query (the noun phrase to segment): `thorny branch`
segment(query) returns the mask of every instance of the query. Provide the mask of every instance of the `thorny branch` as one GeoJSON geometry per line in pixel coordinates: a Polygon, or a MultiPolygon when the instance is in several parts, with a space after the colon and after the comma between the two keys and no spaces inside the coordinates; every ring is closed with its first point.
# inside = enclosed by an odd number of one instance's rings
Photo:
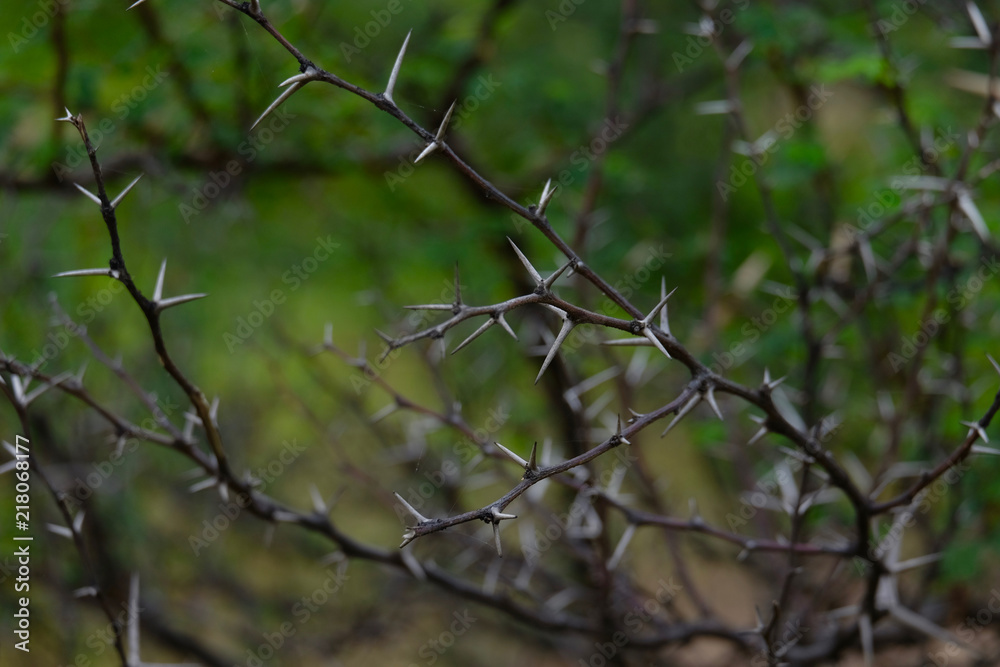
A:
{"type": "MultiPolygon", "coordinates": [[[[896,575],[906,567],[897,561],[899,544],[876,540],[875,521],[881,514],[912,507],[924,490],[973,453],[996,453],[979,445],[1000,406],[1000,393],[958,446],[897,496],[879,501],[889,477],[862,486],[827,445],[838,427],[819,415],[818,374],[822,357],[842,330],[874,303],[881,283],[891,281],[896,268],[918,255],[919,243],[908,244],[889,262],[875,256],[870,244],[901,220],[944,208],[946,218],[926,274],[929,295],[948,266],[947,250],[967,220],[982,241],[984,253],[995,249],[967,192],[992,171],[986,168],[969,178],[972,155],[980,148],[997,111],[990,91],[978,125],[970,135],[953,178],[924,179],[914,186],[919,193],[898,211],[852,237],[846,249],[816,244],[809,262],[800,261],[777,211],[765,173],[754,172],[767,225],[792,272],[807,358],[805,419],[795,414],[780,386],[767,372],[758,388],[741,385],[712,370],[671,333],[665,308],[670,295],[664,286],[660,302],[646,314],[597,274],[553,228],[544,212],[556,189],[547,181],[537,206],[523,206],[503,192],[451,148],[446,137],[453,104],[434,133],[424,128],[398,108],[393,96],[410,37],[404,41],[383,93],[373,93],[322,68],[289,42],[266,16],[259,2],[219,1],[252,19],[295,58],[300,71],[282,84],[287,87],[257,122],[309,82],[325,82],[366,100],[415,133],[427,146],[417,161],[436,152],[487,196],[532,224],[568,261],[545,279],[515,244],[511,246],[535,284],[532,292],[482,307],[464,304],[458,287],[452,304],[428,304],[412,308],[450,313],[447,320],[396,338],[383,334],[387,354],[423,339],[443,339],[452,328],[476,318],[486,318],[475,331],[451,351],[456,353],[497,324],[517,338],[504,316],[518,309],[544,306],[562,321],[539,372],[540,378],[573,328],[586,324],[631,334],[613,344],[647,346],[686,367],[691,377],[675,398],[622,424],[620,417],[611,435],[586,451],[559,462],[540,462],[535,445],[527,461],[499,444],[476,443],[487,457],[513,459],[524,473],[508,491],[487,505],[441,518],[427,518],[397,494],[416,522],[405,531],[401,548],[419,538],[465,523],[483,521],[493,527],[497,552],[501,552],[499,522],[518,518],[505,510],[519,497],[533,503],[529,490],[544,480],[554,480],[617,511],[628,525],[612,559],[616,565],[637,527],[650,526],[701,534],[739,546],[743,557],[756,551],[788,554],[787,570],[769,619],[750,632],[710,620],[679,622],[655,635],[633,638],[633,648],[651,648],[704,635],[723,638],[746,650],[763,646],[771,660],[776,660],[778,619],[787,614],[799,562],[805,556],[861,561],[867,569],[866,586],[854,611],[854,623],[812,643],[833,655],[847,642],[859,641],[867,659],[873,654],[872,625],[887,614],[924,632],[937,635],[894,599],[886,603],[880,592],[896,586],[896,575]],[[573,472],[618,448],[633,447],[632,440],[653,423],[672,415],[664,436],[702,401],[722,420],[716,394],[729,394],[761,410],[754,442],[771,433],[786,439],[803,465],[800,480],[784,499],[793,524],[790,540],[752,538],[708,525],[699,515],[684,520],[630,507],[610,488],[599,488],[573,472]],[[812,270],[844,253],[857,254],[869,279],[845,312],[823,333],[814,306],[832,299],[831,291],[812,270]],[[833,487],[850,503],[855,525],[853,538],[837,546],[804,540],[803,518],[818,493],[833,487]],[[585,308],[558,295],[553,286],[565,271],[582,277],[630,317],[624,320],[585,308]]],[[[293,523],[330,538],[346,557],[383,563],[540,628],[561,632],[606,633],[586,618],[528,605],[505,592],[474,584],[410,553],[365,545],[338,528],[329,517],[330,509],[319,501],[310,513],[288,508],[256,489],[252,478],[237,476],[229,465],[215,413],[216,408],[171,358],[160,325],[162,311],[206,295],[162,298],[165,260],[151,299],[139,290],[125,264],[115,209],[139,178],[113,200],[107,194],[99,161],[81,117],[68,112],[62,119],[78,129],[90,161],[98,194],[76,187],[99,206],[113,250],[108,268],[63,272],[61,276],[107,275],[123,284],[145,317],[160,363],[192,403],[192,419],[204,432],[210,451],[201,451],[191,433],[162,422],[167,434],[142,428],[116,415],[83,387],[82,376],[51,376],[4,355],[0,367],[11,379],[2,388],[27,430],[27,408],[41,393],[26,391],[29,378],[77,398],[108,422],[118,435],[167,446],[196,462],[224,498],[232,491],[250,498],[249,512],[267,521],[293,523]]],[[[742,40],[729,52],[720,38],[704,27],[723,61],[726,78],[725,110],[752,158],[760,148],[743,113],[739,90],[739,72],[752,47],[742,40]]],[[[617,109],[620,80],[631,40],[643,30],[636,3],[624,2],[622,37],[612,65],[608,109],[617,109]]],[[[453,427],[468,429],[453,416],[439,414],[404,397],[379,377],[376,382],[392,395],[395,407],[421,412],[453,427]]],[[[969,11],[991,63],[987,90],[993,91],[997,53],[995,33],[982,33],[983,19],[971,3],[969,11]]],[[[586,236],[586,219],[601,185],[595,169],[578,220],[576,242],[582,244],[586,236]]],[[[897,84],[889,90],[905,135],[917,145],[917,135],[907,114],[903,89],[897,84]]],[[[370,367],[363,354],[353,359],[335,347],[329,329],[322,346],[364,371],[370,367]]],[[[74,520],[55,488],[45,480],[70,526],[74,520]]],[[[116,649],[127,666],[119,625],[115,627],[116,649]]],[[[919,354],[909,367],[914,386],[923,357],[919,354]]],[[[886,36],[878,35],[886,62],[892,61],[886,36]]],[[[98,587],[98,598],[112,621],[108,601],[98,587]]],[[[705,25],[713,25],[714,9],[705,7],[705,25]]],[[[86,553],[75,528],[72,535],[85,561],[86,553]]],[[[121,373],[120,377],[142,395],[137,383],[121,373]]],[[[916,409],[912,392],[903,409],[916,409]]],[[[795,658],[796,649],[785,647],[781,654],[795,658]]],[[[933,296],[927,297],[925,314],[934,308],[933,296]]],[[[806,647],[800,653],[803,659],[817,649],[806,647]]],[[[898,420],[893,422],[893,439],[898,438],[898,420]]],[[[31,467],[42,474],[36,458],[31,467]]]]}

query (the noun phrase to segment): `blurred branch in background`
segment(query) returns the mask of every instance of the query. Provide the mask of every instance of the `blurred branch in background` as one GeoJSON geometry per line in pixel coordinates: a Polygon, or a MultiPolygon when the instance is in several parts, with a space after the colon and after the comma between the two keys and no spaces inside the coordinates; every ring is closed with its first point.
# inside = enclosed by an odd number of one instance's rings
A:
{"type": "Polygon", "coordinates": [[[544,8],[501,0],[484,9],[387,3],[334,9],[232,2],[188,22],[144,0],[129,7],[139,20],[104,44],[77,48],[71,36],[103,24],[105,10],[70,6],[30,12],[9,39],[14,56],[43,48],[34,38],[49,29],[55,76],[27,73],[15,92],[37,110],[56,102],[81,139],[39,140],[36,118],[7,104],[15,129],[3,150],[9,231],[0,237],[6,275],[0,385],[14,418],[2,438],[30,442],[30,457],[13,445],[4,472],[36,490],[23,532],[50,523],[32,551],[31,642],[4,651],[4,659],[138,666],[148,660],[210,664],[504,664],[566,661],[576,664],[993,664],[1000,656],[992,581],[997,581],[997,455],[987,433],[1000,406],[995,226],[999,203],[988,187],[995,168],[997,23],[975,5],[866,3],[846,11],[820,4],[708,3],[683,16],[633,0],[616,7],[567,2],[544,8]],[[385,327],[397,304],[417,301],[403,322],[385,327]],[[108,236],[99,241],[90,204],[98,205],[108,236]],[[104,48],[116,55],[112,66],[90,63],[104,48]],[[949,100],[942,85],[983,97],[949,100]],[[71,538],[73,552],[58,551],[50,536],[71,538]],[[73,192],[78,200],[45,201],[48,192],[73,192]],[[193,292],[165,297],[181,281],[193,292]]]}

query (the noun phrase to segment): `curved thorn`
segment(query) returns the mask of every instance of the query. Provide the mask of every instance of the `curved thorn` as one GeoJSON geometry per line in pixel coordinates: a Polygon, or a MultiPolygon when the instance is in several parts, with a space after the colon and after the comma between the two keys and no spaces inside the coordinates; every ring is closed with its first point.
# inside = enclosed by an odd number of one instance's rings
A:
{"type": "Polygon", "coordinates": [[[714,395],[714,385],[707,390],[705,396],[707,401],[713,410],[720,420],[724,421],[724,419],[718,404],[714,395]]]}

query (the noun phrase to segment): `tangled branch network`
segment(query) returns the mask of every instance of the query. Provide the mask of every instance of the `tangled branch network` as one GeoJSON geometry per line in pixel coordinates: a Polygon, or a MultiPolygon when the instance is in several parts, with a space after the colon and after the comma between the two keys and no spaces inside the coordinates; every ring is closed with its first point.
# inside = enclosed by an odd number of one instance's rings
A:
{"type": "MultiPolygon", "coordinates": [[[[573,329],[586,325],[626,335],[604,343],[612,347],[642,347],[688,369],[691,378],[655,410],[612,419],[601,442],[563,461],[536,443],[526,459],[498,442],[475,441],[481,457],[517,465],[517,474],[506,493],[479,507],[446,517],[428,517],[398,492],[394,496],[409,518],[398,550],[369,545],[349,535],[331,519],[332,506],[314,489],[312,510],[295,510],[261,491],[258,479],[232,469],[217,418],[218,400],[209,400],[172,356],[160,325],[167,310],[207,296],[201,293],[164,297],[165,258],[149,298],[132,279],[123,254],[116,210],[141,177],[112,199],[82,116],[69,112],[60,119],[76,128],[86,149],[97,190],[75,187],[98,207],[111,240],[112,256],[108,267],[64,271],[58,277],[107,276],[121,283],[142,312],[160,363],[191,404],[182,427],[160,414],[155,429],[141,427],[116,414],[85,388],[82,372],[51,375],[8,356],[0,359],[4,392],[28,431],[30,405],[52,387],[78,399],[111,425],[120,438],[136,438],[173,449],[196,464],[204,476],[195,488],[216,488],[222,498],[245,497],[249,512],[267,522],[293,524],[328,538],[346,559],[362,559],[390,566],[462,598],[473,600],[538,628],[607,638],[620,630],[620,622],[606,614],[571,612],[550,603],[558,594],[527,582],[542,567],[536,558],[524,558],[518,579],[509,587],[498,586],[496,570],[478,582],[414,556],[411,543],[458,525],[480,521],[492,527],[496,556],[502,556],[501,523],[519,518],[508,510],[518,498],[534,509],[538,500],[531,489],[548,479],[620,516],[625,527],[615,544],[596,547],[598,579],[616,582],[612,598],[641,599],[641,587],[614,575],[639,527],[698,533],[739,547],[741,560],[761,551],[787,556],[787,570],[774,603],[753,627],[739,627],[714,619],[683,572],[683,559],[674,551],[676,566],[701,612],[700,617],[661,619],[628,640],[632,649],[653,649],[703,636],[722,638],[743,652],[765,651],[770,663],[819,660],[857,643],[870,665],[875,655],[874,625],[887,616],[924,635],[971,647],[899,600],[898,574],[937,561],[937,553],[900,561],[901,533],[930,487],[972,455],[1000,455],[988,442],[987,430],[1000,406],[1000,391],[978,420],[963,422],[968,431],[940,461],[913,474],[896,495],[885,497],[885,488],[905,478],[895,468],[863,480],[830,447],[841,425],[836,415],[818,418],[798,414],[782,383],[766,369],[758,386],[742,386],[712,369],[671,333],[667,305],[673,294],[661,280],[659,302],[641,309],[598,274],[554,228],[545,214],[559,186],[545,181],[537,204],[526,206],[516,202],[456,153],[448,141],[448,128],[456,107],[452,102],[434,132],[423,127],[400,109],[394,98],[411,35],[406,35],[382,92],[371,92],[326,70],[289,42],[268,18],[259,2],[218,1],[253,20],[295,59],[299,70],[279,85],[284,89],[263,112],[253,127],[309,83],[327,83],[366,100],[416,134],[425,145],[414,162],[440,156],[487,197],[531,224],[566,260],[550,273],[539,269],[512,240],[509,246],[530,279],[530,291],[500,302],[475,307],[464,302],[456,266],[454,301],[408,306],[416,310],[446,315],[441,321],[397,338],[378,331],[386,346],[382,357],[420,341],[442,341],[458,326],[471,321],[479,326],[450,351],[456,354],[497,325],[517,341],[518,337],[506,318],[514,311],[543,308],[559,325],[549,339],[535,382],[550,368],[573,329]],[[692,505],[690,518],[678,519],[651,500],[652,510],[639,509],[620,492],[621,476],[605,486],[595,484],[588,465],[613,452],[634,449],[637,436],[655,423],[669,419],[659,436],[664,437],[703,402],[719,420],[727,420],[719,396],[736,397],[755,409],[751,446],[772,435],[781,438],[781,451],[802,468],[800,482],[783,485],[777,503],[791,519],[791,538],[752,537],[708,523],[692,505]],[[793,619],[788,597],[804,557],[825,557],[858,570],[865,581],[855,603],[801,644],[779,642],[781,622],[793,619]],[[853,525],[849,537],[804,539],[804,518],[811,508],[833,499],[847,500],[853,525]],[[567,300],[556,291],[557,282],[572,275],[584,280],[627,315],[616,318],[567,300]],[[889,516],[892,528],[883,537],[878,522],[889,516]]],[[[797,261],[788,238],[794,233],[779,222],[766,181],[757,178],[769,228],[795,275],[794,295],[812,361],[833,345],[836,335],[872,300],[897,267],[921,251],[917,245],[889,262],[876,256],[871,243],[903,215],[942,207],[950,211],[946,245],[970,223],[985,249],[993,248],[988,229],[969,194],[972,180],[965,165],[951,178],[936,176],[911,184],[920,194],[910,207],[855,236],[847,245],[832,249],[807,239],[813,253],[808,263],[797,261]],[[817,332],[809,308],[831,295],[811,280],[808,267],[853,254],[861,260],[869,283],[826,334],[817,332]]],[[[741,110],[738,72],[752,49],[747,41],[728,49],[717,33],[718,18],[708,6],[699,29],[712,40],[727,75],[727,98],[702,106],[703,113],[724,113],[733,120],[744,155],[759,156],[769,148],[769,137],[753,138],[741,110]]],[[[405,397],[373,371],[363,352],[355,358],[334,344],[332,326],[328,326],[320,347],[372,376],[394,399],[389,409],[413,409],[468,434],[470,430],[456,413],[440,414],[405,397]]],[[[92,568],[88,594],[98,597],[115,630],[115,644],[124,665],[140,665],[137,651],[126,654],[124,634],[138,629],[117,619],[92,568]]],[[[68,533],[86,563],[86,551],[80,535],[82,513],[74,515],[59,489],[45,481],[62,510],[68,533]]],[[[979,124],[970,136],[962,164],[979,148],[997,110],[991,96],[979,124]]],[[[996,62],[996,40],[975,5],[969,4],[979,43],[996,62]]],[[[634,15],[623,18],[623,44],[649,27],[634,15]]],[[[118,364],[106,360],[155,413],[155,403],[118,364]]],[[[566,391],[574,397],[612,376],[606,371],[566,391]]],[[[36,458],[32,468],[43,475],[36,458]]]]}

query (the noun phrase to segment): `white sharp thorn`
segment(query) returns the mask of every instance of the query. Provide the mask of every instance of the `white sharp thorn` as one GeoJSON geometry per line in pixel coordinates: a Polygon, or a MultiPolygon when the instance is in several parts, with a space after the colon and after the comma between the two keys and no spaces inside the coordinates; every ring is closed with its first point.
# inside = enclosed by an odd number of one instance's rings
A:
{"type": "Polygon", "coordinates": [[[863,658],[865,667],[873,667],[874,659],[873,632],[871,618],[866,612],[859,617],[858,622],[859,633],[863,651],[863,658]]]}
{"type": "Polygon", "coordinates": [[[319,515],[325,515],[328,510],[327,506],[315,484],[310,484],[309,490],[314,509],[319,515]]]}
{"type": "Polygon", "coordinates": [[[636,528],[635,524],[629,524],[623,533],[621,538],[614,552],[607,562],[606,568],[611,571],[615,570],[620,562],[629,543],[634,535],[636,528]]]}
{"type": "Polygon", "coordinates": [[[526,468],[534,472],[538,470],[537,459],[537,441],[535,441],[533,445],[530,453],[528,462],[526,468]]]}
{"type": "Polygon", "coordinates": [[[435,142],[438,143],[442,142],[457,102],[457,100],[454,100],[448,109],[439,127],[435,136],[435,142]]]}
{"type": "Polygon", "coordinates": [[[979,445],[974,445],[970,448],[972,453],[997,456],[1000,456],[1000,449],[991,448],[979,445]]]}
{"type": "Polygon", "coordinates": [[[523,265],[537,284],[543,284],[543,280],[541,276],[526,257],[509,236],[508,240],[523,265]]]}
{"type": "Polygon", "coordinates": [[[438,147],[438,142],[430,142],[425,148],[417,157],[414,161],[414,164],[418,163],[427,156],[434,152],[438,147]]]}
{"type": "Polygon", "coordinates": [[[535,380],[535,384],[537,384],[542,375],[551,363],[563,342],[575,325],[572,321],[566,318],[549,351],[535,380]]]}
{"type": "Polygon", "coordinates": [[[967,2],[966,7],[975,30],[981,42],[986,46],[990,46],[992,42],[992,36],[986,21],[977,5],[973,2],[967,2]]]}
{"type": "Polygon", "coordinates": [[[545,280],[542,285],[546,290],[551,288],[554,283],[570,266],[572,262],[568,261],[558,269],[545,280]]]}
{"type": "Polygon", "coordinates": [[[724,419],[718,404],[714,395],[714,387],[709,387],[705,394],[705,397],[712,409],[721,421],[724,421],[724,419]]]}
{"type": "Polygon", "coordinates": [[[117,271],[106,268],[101,269],[97,268],[91,269],[73,270],[59,273],[54,275],[53,277],[68,277],[91,276],[108,276],[117,279],[119,275],[117,271]]]}
{"type": "Polygon", "coordinates": [[[499,531],[499,523],[495,521],[492,525],[495,541],[495,546],[497,551],[498,557],[502,557],[502,548],[500,536],[499,531]]]}
{"type": "Polygon", "coordinates": [[[250,129],[252,130],[277,107],[304,85],[301,81],[292,84],[275,99],[252,125],[250,129]]]}
{"type": "Polygon", "coordinates": [[[162,262],[156,282],[152,299],[155,302],[159,302],[162,297],[162,290],[164,281],[166,264],[168,263],[166,257],[162,262]]]}
{"type": "Polygon", "coordinates": [[[1000,363],[997,362],[991,355],[987,354],[987,357],[990,362],[998,374],[1000,374],[1000,363]]]}
{"type": "Polygon", "coordinates": [[[68,539],[72,539],[73,535],[72,531],[65,526],[48,523],[47,522],[46,526],[49,531],[57,535],[64,537],[68,539]]]}
{"type": "Polygon", "coordinates": [[[116,209],[119,204],[122,200],[136,184],[140,180],[144,174],[140,174],[111,202],[110,206],[112,210],[116,209]]]}
{"type": "Polygon", "coordinates": [[[218,481],[215,477],[210,477],[205,479],[190,486],[187,490],[191,493],[195,493],[205,489],[210,488],[216,485],[218,481]]]}
{"type": "Polygon", "coordinates": [[[313,80],[316,76],[317,70],[311,66],[308,66],[305,72],[302,72],[287,79],[279,84],[278,87],[283,87],[290,84],[298,82],[307,82],[313,80]]]}
{"type": "Polygon", "coordinates": [[[408,33],[398,54],[390,75],[385,92],[383,94],[384,98],[395,106],[397,106],[393,98],[393,93],[410,38],[412,34],[412,29],[408,33]]]}
{"type": "Polygon", "coordinates": [[[171,307],[209,296],[207,293],[196,293],[192,294],[183,295],[166,299],[156,302],[155,311],[158,313],[171,307]]]}
{"type": "Polygon", "coordinates": [[[551,187],[551,179],[547,179],[538,205],[536,211],[538,215],[542,215],[554,194],[556,189],[556,188],[551,187]]]}
{"type": "Polygon", "coordinates": [[[498,321],[507,333],[517,342],[518,339],[516,334],[506,320],[502,311],[498,316],[498,321]]]}
{"type": "Polygon", "coordinates": [[[56,121],[64,122],[68,122],[72,123],[74,120],[73,114],[69,111],[68,107],[63,107],[66,112],[66,117],[57,118],[56,121]]]}
{"type": "MultiPolygon", "coordinates": [[[[670,336],[671,334],[668,317],[668,307],[665,303],[660,313],[660,329],[670,336]]],[[[661,276],[661,299],[665,299],[669,296],[666,290],[665,276],[661,276]]]]}
{"type": "Polygon", "coordinates": [[[128,11],[138,6],[147,0],[138,0],[135,2],[126,9],[126,11],[128,11]]]}
{"type": "Polygon", "coordinates": [[[426,581],[426,574],[423,568],[413,555],[410,550],[406,549],[401,552],[401,558],[403,563],[413,576],[420,581],[426,581]]]}
{"type": "Polygon", "coordinates": [[[984,443],[989,443],[989,439],[984,429],[978,422],[962,421],[961,424],[968,427],[970,429],[969,434],[971,435],[974,431],[984,443]]]}
{"type": "Polygon", "coordinates": [[[528,462],[515,453],[498,442],[494,442],[495,445],[509,457],[517,463],[522,467],[528,467],[528,462]]]}
{"type": "Polygon", "coordinates": [[[989,241],[990,236],[988,228],[982,215],[978,209],[974,201],[967,191],[961,191],[958,195],[958,203],[959,207],[970,221],[975,232],[979,239],[985,243],[989,241]]]}
{"type": "Polygon", "coordinates": [[[685,405],[680,409],[674,418],[667,427],[661,434],[661,438],[668,434],[683,417],[695,407],[702,397],[699,392],[695,392],[685,405]]]}
{"type": "Polygon", "coordinates": [[[736,70],[742,63],[746,56],[752,51],[753,47],[752,43],[748,40],[741,42],[725,61],[725,66],[727,70],[732,71],[736,70]]]}
{"type": "Polygon", "coordinates": [[[652,330],[647,327],[643,329],[643,335],[659,350],[668,358],[672,358],[672,357],[656,336],[652,330]]]}
{"type": "Polygon", "coordinates": [[[97,204],[99,206],[103,206],[101,199],[95,195],[85,188],[76,183],[72,184],[82,193],[97,204]]]}
{"type": "Polygon", "coordinates": [[[399,501],[419,523],[425,523],[431,520],[421,514],[400,495],[395,491],[394,494],[399,501]]]}
{"type": "Polygon", "coordinates": [[[490,316],[486,321],[464,340],[456,347],[452,350],[451,355],[456,353],[470,343],[493,325],[497,320],[490,316]]]}

